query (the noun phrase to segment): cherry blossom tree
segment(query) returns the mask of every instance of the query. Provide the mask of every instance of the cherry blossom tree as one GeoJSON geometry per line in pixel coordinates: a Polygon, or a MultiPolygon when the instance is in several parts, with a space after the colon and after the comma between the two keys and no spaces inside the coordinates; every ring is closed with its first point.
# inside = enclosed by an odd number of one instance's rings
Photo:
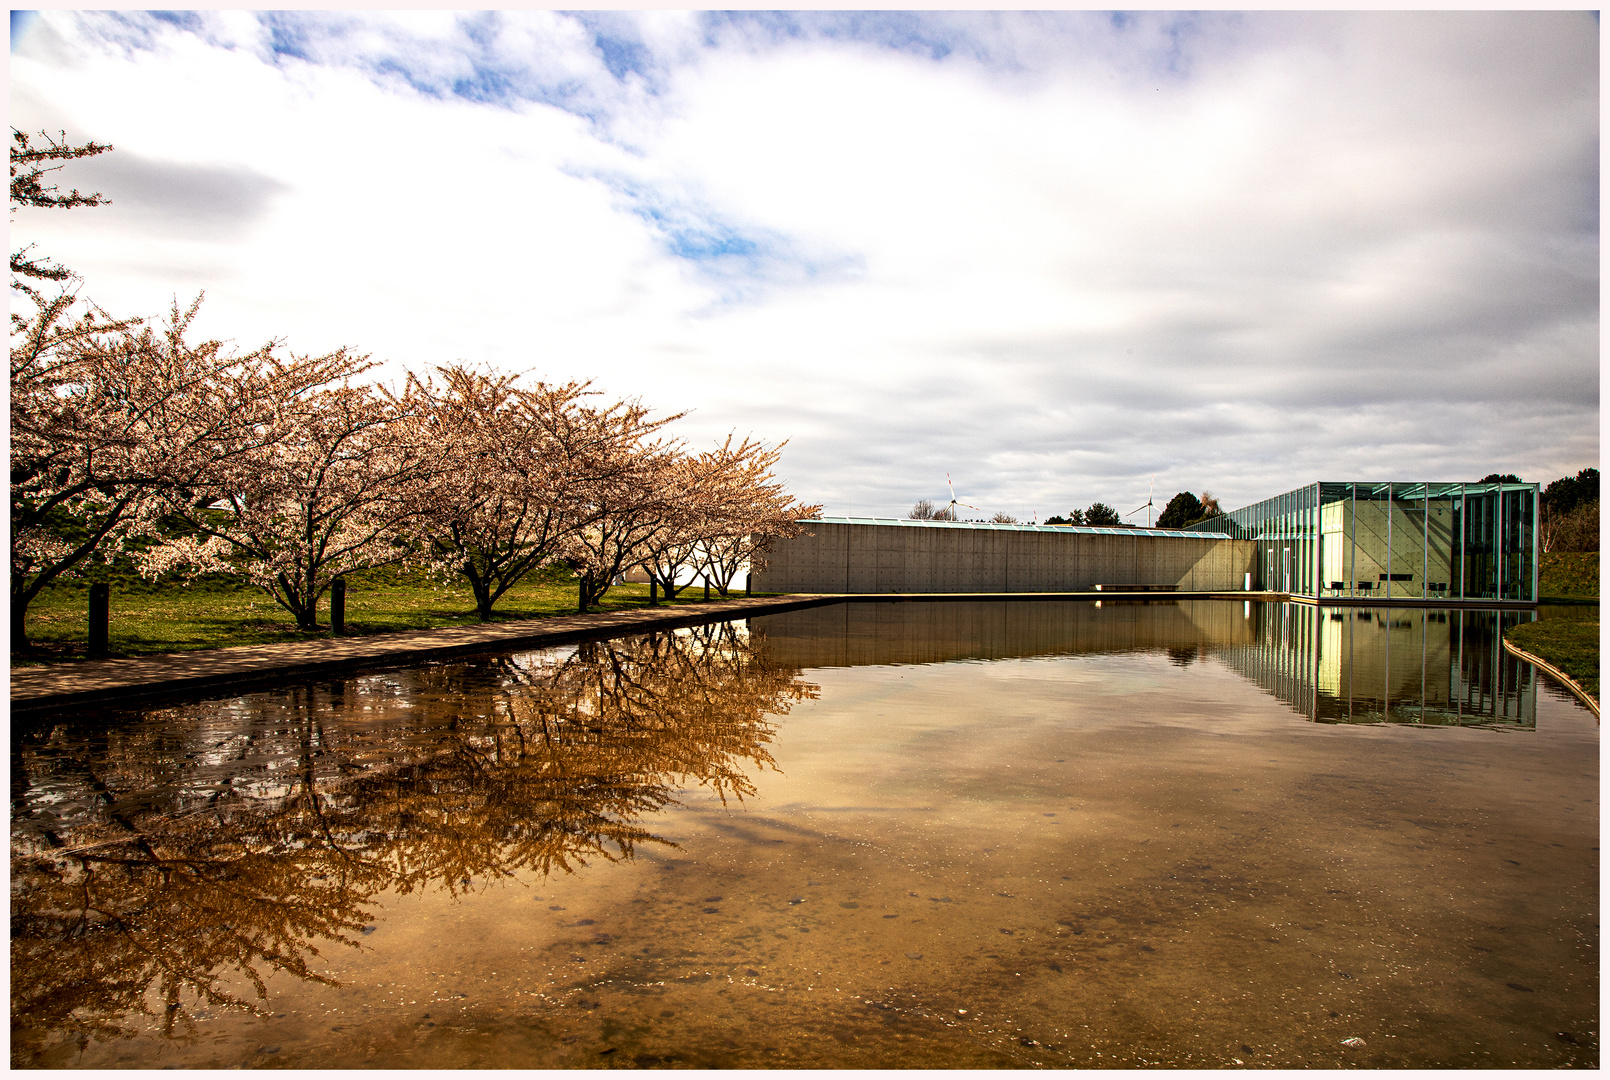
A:
{"type": "Polygon", "coordinates": [[[53,298],[28,293],[37,310],[30,319],[13,312],[11,352],[11,624],[13,649],[27,649],[26,614],[42,588],[94,558],[105,558],[125,549],[130,539],[153,529],[162,494],[196,489],[220,469],[262,456],[282,435],[281,403],[354,368],[344,351],[315,358],[282,355],[276,341],[239,355],[215,339],[194,344],[185,340],[202,300],[181,312],[176,304],[160,328],[113,319],[64,295],[53,298]]]}
{"type": "Polygon", "coordinates": [[[675,449],[659,466],[657,481],[668,493],[657,508],[659,528],[644,530],[628,563],[640,565],[671,600],[698,575],[726,596],[733,578],[744,565],[763,565],[765,549],[778,537],[798,534],[797,518],[819,515],[821,507],[797,505],[771,473],[783,447],[770,448],[751,438],[736,444],[730,436],[718,448],[691,456],[675,449]],[[678,582],[687,573],[690,580],[678,582]]]}
{"type": "Polygon", "coordinates": [[[31,319],[11,313],[10,438],[11,509],[10,526],[12,648],[27,649],[26,612],[41,589],[82,562],[118,528],[127,526],[137,507],[137,483],[118,484],[81,436],[92,424],[105,388],[95,386],[81,355],[103,336],[128,330],[131,324],[111,321],[97,309],[76,309],[76,299],[67,293],[50,298],[30,290],[26,295],[38,308],[31,319]]]}
{"type": "Polygon", "coordinates": [[[584,383],[522,387],[515,375],[489,373],[454,364],[436,369],[442,385],[423,384],[430,403],[429,437],[447,451],[442,469],[431,482],[420,486],[417,524],[423,547],[418,557],[439,574],[464,577],[471,586],[480,620],[488,621],[496,601],[528,574],[569,551],[580,529],[592,523],[595,511],[589,495],[614,472],[631,469],[629,444],[668,421],[639,418],[621,424],[623,406],[586,408],[585,399],[595,396],[584,383]]]}
{"type": "MultiPolygon", "coordinates": [[[[86,196],[74,189],[64,196],[55,185],[45,183],[46,176],[63,168],[68,161],[112,151],[113,146],[92,142],[73,147],[62,131],[57,138],[40,131],[41,144],[33,143],[33,136],[13,127],[10,154],[10,210],[12,214],[22,207],[65,209],[103,205],[111,202],[98,192],[86,196]]],[[[30,245],[10,253],[10,270],[15,275],[60,282],[73,277],[72,272],[59,265],[50,265],[30,255],[30,245]]]]}
{"type": "Polygon", "coordinates": [[[680,591],[692,583],[691,573],[698,572],[704,557],[702,546],[714,531],[719,530],[712,503],[718,479],[702,455],[696,457],[677,452],[664,465],[666,486],[673,494],[664,507],[662,528],[644,538],[637,553],[642,567],[668,600],[674,600],[680,591]],[[678,583],[686,571],[690,573],[689,580],[678,583]]]}
{"type": "Polygon", "coordinates": [[[423,419],[427,404],[412,378],[399,396],[365,385],[322,386],[286,400],[279,409],[283,430],[250,451],[223,460],[193,483],[170,492],[166,506],[195,533],[157,546],[142,555],[142,571],[152,577],[172,569],[240,571],[294,617],[300,630],[317,631],[317,605],[337,576],[397,562],[409,555],[409,529],[419,509],[409,492],[440,469],[442,454],[428,437],[423,419]]]}
{"type": "Polygon", "coordinates": [[[695,455],[679,457],[670,465],[675,496],[667,510],[665,527],[641,543],[642,566],[671,599],[690,582],[675,584],[684,572],[691,571],[726,595],[734,578],[744,566],[764,565],[764,554],[772,540],[801,532],[797,519],[820,514],[821,507],[797,505],[772,474],[783,447],[770,448],[751,438],[736,444],[730,436],[718,448],[695,455]]]}
{"type": "Polygon", "coordinates": [[[681,517],[681,453],[679,445],[648,437],[676,416],[652,421],[643,405],[623,402],[599,417],[613,437],[598,444],[603,457],[590,466],[591,478],[584,488],[582,513],[586,522],[568,546],[567,556],[580,573],[578,607],[583,612],[595,605],[625,568],[640,565],[657,539],[673,530],[681,517]]]}
{"type": "Polygon", "coordinates": [[[772,448],[748,438],[735,447],[730,436],[719,449],[701,456],[708,481],[709,528],[699,544],[701,573],[725,597],[738,573],[747,566],[752,571],[764,568],[771,545],[778,539],[799,535],[806,528],[798,522],[820,515],[822,506],[796,503],[773,473],[785,443],[772,448]]]}

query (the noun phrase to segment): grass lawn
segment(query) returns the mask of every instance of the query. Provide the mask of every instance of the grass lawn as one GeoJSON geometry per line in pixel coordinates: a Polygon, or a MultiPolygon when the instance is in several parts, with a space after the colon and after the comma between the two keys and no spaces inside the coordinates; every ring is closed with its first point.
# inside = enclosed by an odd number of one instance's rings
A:
{"type": "MultiPolygon", "coordinates": [[[[109,633],[110,656],[121,657],[328,637],[328,632],[298,632],[291,617],[263,592],[216,575],[190,586],[143,583],[136,578],[113,581],[109,633]]],[[[439,582],[419,573],[387,568],[348,577],[345,624],[349,635],[479,624],[469,586],[439,582]]],[[[35,651],[27,656],[12,654],[13,668],[34,662],[83,659],[87,634],[87,583],[79,581],[46,589],[30,607],[28,629],[35,651]]],[[[531,576],[503,596],[493,608],[494,622],[576,613],[577,585],[567,570],[551,569],[531,576]]],[[[648,585],[626,584],[612,587],[595,610],[612,611],[648,606],[648,585]]],[[[676,606],[703,600],[701,586],[680,593],[676,606]]]]}
{"type": "Polygon", "coordinates": [[[1597,598],[1599,594],[1599,552],[1554,552],[1541,554],[1539,558],[1539,595],[1543,598],[1597,598]]]}
{"type": "Polygon", "coordinates": [[[1554,608],[1537,621],[1522,624],[1506,632],[1505,639],[1514,645],[1546,660],[1576,680],[1595,700],[1599,700],[1600,638],[1599,610],[1594,607],[1554,608]]]}

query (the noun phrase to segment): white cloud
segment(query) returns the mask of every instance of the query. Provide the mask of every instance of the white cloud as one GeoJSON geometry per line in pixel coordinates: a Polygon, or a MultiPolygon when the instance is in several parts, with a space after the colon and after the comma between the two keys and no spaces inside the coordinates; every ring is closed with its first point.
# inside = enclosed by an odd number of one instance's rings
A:
{"type": "Polygon", "coordinates": [[[682,430],[700,441],[733,428],[791,442],[784,463],[796,490],[836,512],[893,513],[941,492],[946,471],[983,506],[1044,515],[1100,499],[1129,510],[1155,472],[1160,493],[1208,487],[1235,506],[1317,478],[1472,478],[1498,469],[1545,481],[1598,460],[1597,28],[1587,13],[1173,17],[1030,14],[717,16],[535,13],[517,15],[215,14],[178,29],[150,16],[44,14],[12,57],[13,122],[118,144],[81,171],[122,205],[68,215],[18,214],[16,232],[85,274],[89,293],[115,311],[156,311],[172,293],[208,289],[207,329],[246,341],[284,334],[301,351],[349,343],[410,367],[465,357],[599,384],[667,409],[697,408],[682,430]],[[148,188],[167,176],[196,206],[188,228],[148,188]]]}

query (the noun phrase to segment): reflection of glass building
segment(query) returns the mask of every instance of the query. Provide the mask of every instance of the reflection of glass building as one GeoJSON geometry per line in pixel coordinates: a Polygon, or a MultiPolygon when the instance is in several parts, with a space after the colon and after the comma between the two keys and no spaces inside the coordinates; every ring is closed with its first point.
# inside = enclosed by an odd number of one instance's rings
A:
{"type": "Polygon", "coordinates": [[[1318,482],[1196,525],[1192,529],[1226,533],[1258,543],[1254,587],[1311,598],[1467,600],[1536,602],[1538,485],[1522,483],[1386,483],[1318,482]]]}
{"type": "Polygon", "coordinates": [[[1406,723],[1431,725],[1536,726],[1537,679],[1532,666],[1502,649],[1502,631],[1533,618],[1530,612],[1461,609],[1379,608],[1324,609],[1291,603],[1256,606],[1252,643],[1221,646],[1213,651],[1239,673],[1263,686],[1312,721],[1335,723],[1406,723]]]}
{"type": "Polygon", "coordinates": [[[1503,650],[1503,632],[1536,617],[1532,610],[1408,605],[1332,606],[1290,602],[1120,600],[1116,601],[1002,601],[841,603],[755,617],[753,627],[768,660],[792,670],[869,665],[916,665],[1015,658],[1049,659],[1121,653],[1164,655],[1182,667],[1206,657],[1216,658],[1311,721],[1330,723],[1401,723],[1444,726],[1535,727],[1539,681],[1532,665],[1503,650]]]}

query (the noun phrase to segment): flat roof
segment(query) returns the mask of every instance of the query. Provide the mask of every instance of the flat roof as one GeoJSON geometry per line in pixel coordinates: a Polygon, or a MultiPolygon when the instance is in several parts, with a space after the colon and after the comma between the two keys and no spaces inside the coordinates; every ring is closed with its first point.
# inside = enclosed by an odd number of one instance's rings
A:
{"type": "Polygon", "coordinates": [[[985,522],[845,517],[824,517],[799,520],[800,524],[822,523],[905,527],[1023,531],[1118,536],[1176,537],[1196,539],[1231,539],[1230,533],[1137,527],[1109,527],[1015,524],[985,522]]]}
{"type": "Polygon", "coordinates": [[[1387,496],[1410,501],[1417,499],[1442,499],[1488,495],[1497,492],[1529,491],[1540,494],[1543,485],[1533,482],[1489,481],[1449,481],[1441,482],[1419,481],[1314,481],[1294,489],[1207,519],[1190,528],[1198,529],[1224,518],[1229,519],[1254,511],[1264,511],[1296,496],[1295,505],[1288,501],[1286,512],[1307,512],[1316,504],[1332,504],[1350,496],[1371,499],[1387,496]]]}

